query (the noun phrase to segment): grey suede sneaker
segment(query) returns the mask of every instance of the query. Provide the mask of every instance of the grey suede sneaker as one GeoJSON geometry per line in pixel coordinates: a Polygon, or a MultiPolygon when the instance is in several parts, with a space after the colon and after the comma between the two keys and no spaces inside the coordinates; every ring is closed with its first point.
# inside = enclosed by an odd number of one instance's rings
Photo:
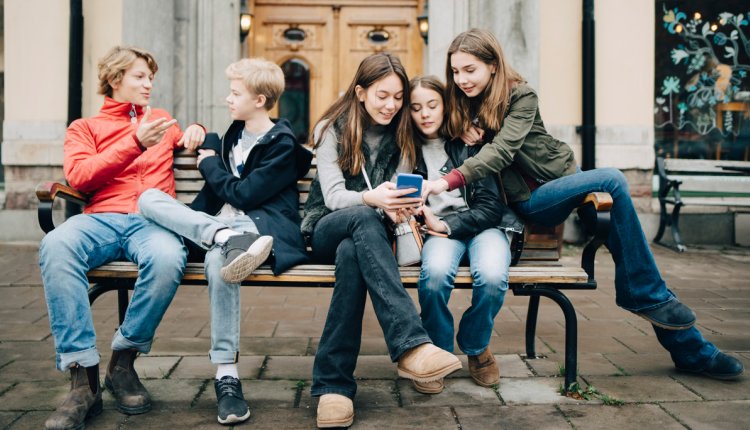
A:
{"type": "Polygon", "coordinates": [[[271,252],[273,244],[273,238],[270,236],[262,236],[252,233],[244,233],[244,234],[232,236],[222,245],[222,254],[225,258],[221,273],[223,280],[228,283],[239,283],[248,276],[268,258],[271,252]]]}
{"type": "Polygon", "coordinates": [[[217,417],[219,423],[224,424],[230,424],[243,422],[250,417],[250,411],[243,394],[240,380],[231,376],[225,376],[218,380],[214,380],[214,386],[217,399],[218,416],[217,417]]]}

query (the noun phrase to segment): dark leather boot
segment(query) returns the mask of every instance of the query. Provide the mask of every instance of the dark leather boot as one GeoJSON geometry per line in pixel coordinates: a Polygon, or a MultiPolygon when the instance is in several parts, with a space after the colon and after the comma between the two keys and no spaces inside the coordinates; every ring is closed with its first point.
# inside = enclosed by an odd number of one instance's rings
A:
{"type": "Polygon", "coordinates": [[[134,368],[134,362],[138,352],[134,349],[113,351],[106,374],[105,381],[106,388],[111,392],[115,399],[117,409],[121,412],[130,415],[141,414],[147,412],[151,409],[151,398],[145,387],[141,383],[137,374],[134,368]]]}
{"type": "Polygon", "coordinates": [[[86,368],[76,364],[70,369],[71,377],[71,389],[63,402],[49,417],[45,422],[45,430],[58,430],[83,429],[85,419],[98,415],[102,412],[102,398],[99,380],[99,365],[86,368]]]}

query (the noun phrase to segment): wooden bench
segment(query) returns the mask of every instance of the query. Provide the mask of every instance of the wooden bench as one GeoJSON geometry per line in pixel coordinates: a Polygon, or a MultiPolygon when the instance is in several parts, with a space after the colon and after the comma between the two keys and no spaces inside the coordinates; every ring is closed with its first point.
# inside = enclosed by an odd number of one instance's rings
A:
{"type": "Polygon", "coordinates": [[[682,159],[657,157],[655,169],[658,176],[657,196],[660,207],[660,225],[653,241],[658,244],[672,248],[679,252],[687,251],[682,239],[679,226],[680,212],[684,206],[717,206],[726,207],[730,210],[748,210],[750,206],[750,162],[718,160],[682,159]],[[670,227],[674,245],[663,243],[662,239],[667,227],[670,227]],[[672,205],[672,212],[668,211],[668,205],[672,205]]]}
{"type": "MultiPolygon", "coordinates": [[[[514,295],[530,297],[526,326],[526,353],[528,358],[538,358],[535,349],[535,334],[540,296],[548,297],[560,306],[565,318],[565,388],[576,382],[577,368],[577,319],[573,305],[561,290],[569,289],[578,290],[595,289],[594,264],[596,251],[606,238],[609,230],[609,210],[612,198],[606,193],[595,193],[588,195],[583,205],[592,205],[597,211],[587,210],[586,214],[597,214],[586,223],[593,238],[584,248],[580,266],[562,266],[559,261],[562,243],[562,228],[545,229],[539,228],[527,229],[520,263],[510,268],[509,285],[514,295]]],[[[334,265],[307,264],[294,267],[279,276],[274,276],[268,266],[261,266],[241,284],[255,286],[331,287],[335,284],[334,265]]],[[[113,262],[90,271],[87,276],[92,285],[89,291],[90,304],[107,291],[117,290],[120,323],[122,323],[128,303],[128,290],[132,290],[138,274],[136,265],[129,262],[113,262]]],[[[85,204],[86,196],[61,183],[48,182],[39,185],[36,192],[40,202],[38,213],[40,226],[47,233],[54,228],[52,213],[54,201],[57,197],[76,204],[85,204]]],[[[176,153],[174,167],[178,200],[191,203],[204,182],[195,166],[195,155],[187,153],[176,153]]],[[[186,267],[182,283],[206,285],[203,263],[189,262],[186,267]]],[[[415,287],[419,277],[419,267],[401,267],[400,272],[402,281],[406,287],[415,287]]],[[[300,193],[300,206],[304,205],[316,170],[314,165],[306,177],[298,182],[300,193]]],[[[461,267],[455,281],[456,288],[471,288],[472,278],[468,267],[461,267]]]]}

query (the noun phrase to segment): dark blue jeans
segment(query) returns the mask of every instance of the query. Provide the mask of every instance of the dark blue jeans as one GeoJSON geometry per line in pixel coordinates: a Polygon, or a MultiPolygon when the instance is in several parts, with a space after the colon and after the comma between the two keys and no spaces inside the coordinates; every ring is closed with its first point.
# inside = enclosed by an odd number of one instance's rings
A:
{"type": "Polygon", "coordinates": [[[415,305],[401,283],[397,264],[393,255],[389,239],[380,217],[374,209],[362,205],[335,211],[322,218],[315,227],[312,239],[312,248],[316,260],[327,263],[335,262],[336,281],[325,326],[315,357],[311,393],[314,397],[334,393],[354,399],[357,389],[354,373],[361,342],[362,322],[367,294],[369,293],[375,313],[382,328],[391,359],[395,362],[405,351],[431,340],[423,327],[415,305]]]}
{"type": "MultiPolygon", "coordinates": [[[[608,192],[613,198],[610,235],[605,243],[613,258],[615,265],[616,304],[627,310],[637,312],[657,307],[676,298],[667,287],[661,276],[639,221],[629,193],[627,181],[621,171],[612,167],[581,172],[548,182],[532,192],[529,200],[515,203],[514,207],[522,217],[537,224],[553,226],[563,222],[587,194],[593,192],[608,192]]],[[[704,339],[699,331],[694,327],[687,330],[675,331],[654,327],[658,340],[670,353],[673,360],[679,367],[701,369],[719,351],[714,345],[704,339]]]]}

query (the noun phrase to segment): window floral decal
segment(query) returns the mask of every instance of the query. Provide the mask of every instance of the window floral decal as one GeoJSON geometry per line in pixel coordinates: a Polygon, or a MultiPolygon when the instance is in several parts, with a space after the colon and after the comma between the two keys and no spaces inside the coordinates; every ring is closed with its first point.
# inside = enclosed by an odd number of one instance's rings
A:
{"type": "Polygon", "coordinates": [[[667,40],[674,40],[675,44],[669,53],[670,62],[678,68],[678,72],[667,75],[657,85],[654,111],[656,128],[668,127],[694,132],[704,135],[718,131],[723,135],[736,134],[733,115],[722,115],[721,124],[717,124],[717,106],[724,103],[736,102],[750,104],[750,91],[743,90],[743,84],[750,70],[750,41],[745,33],[748,27],[747,14],[723,12],[711,20],[706,19],[698,12],[688,14],[676,7],[670,9],[663,5],[663,26],[669,34],[667,40]]]}

